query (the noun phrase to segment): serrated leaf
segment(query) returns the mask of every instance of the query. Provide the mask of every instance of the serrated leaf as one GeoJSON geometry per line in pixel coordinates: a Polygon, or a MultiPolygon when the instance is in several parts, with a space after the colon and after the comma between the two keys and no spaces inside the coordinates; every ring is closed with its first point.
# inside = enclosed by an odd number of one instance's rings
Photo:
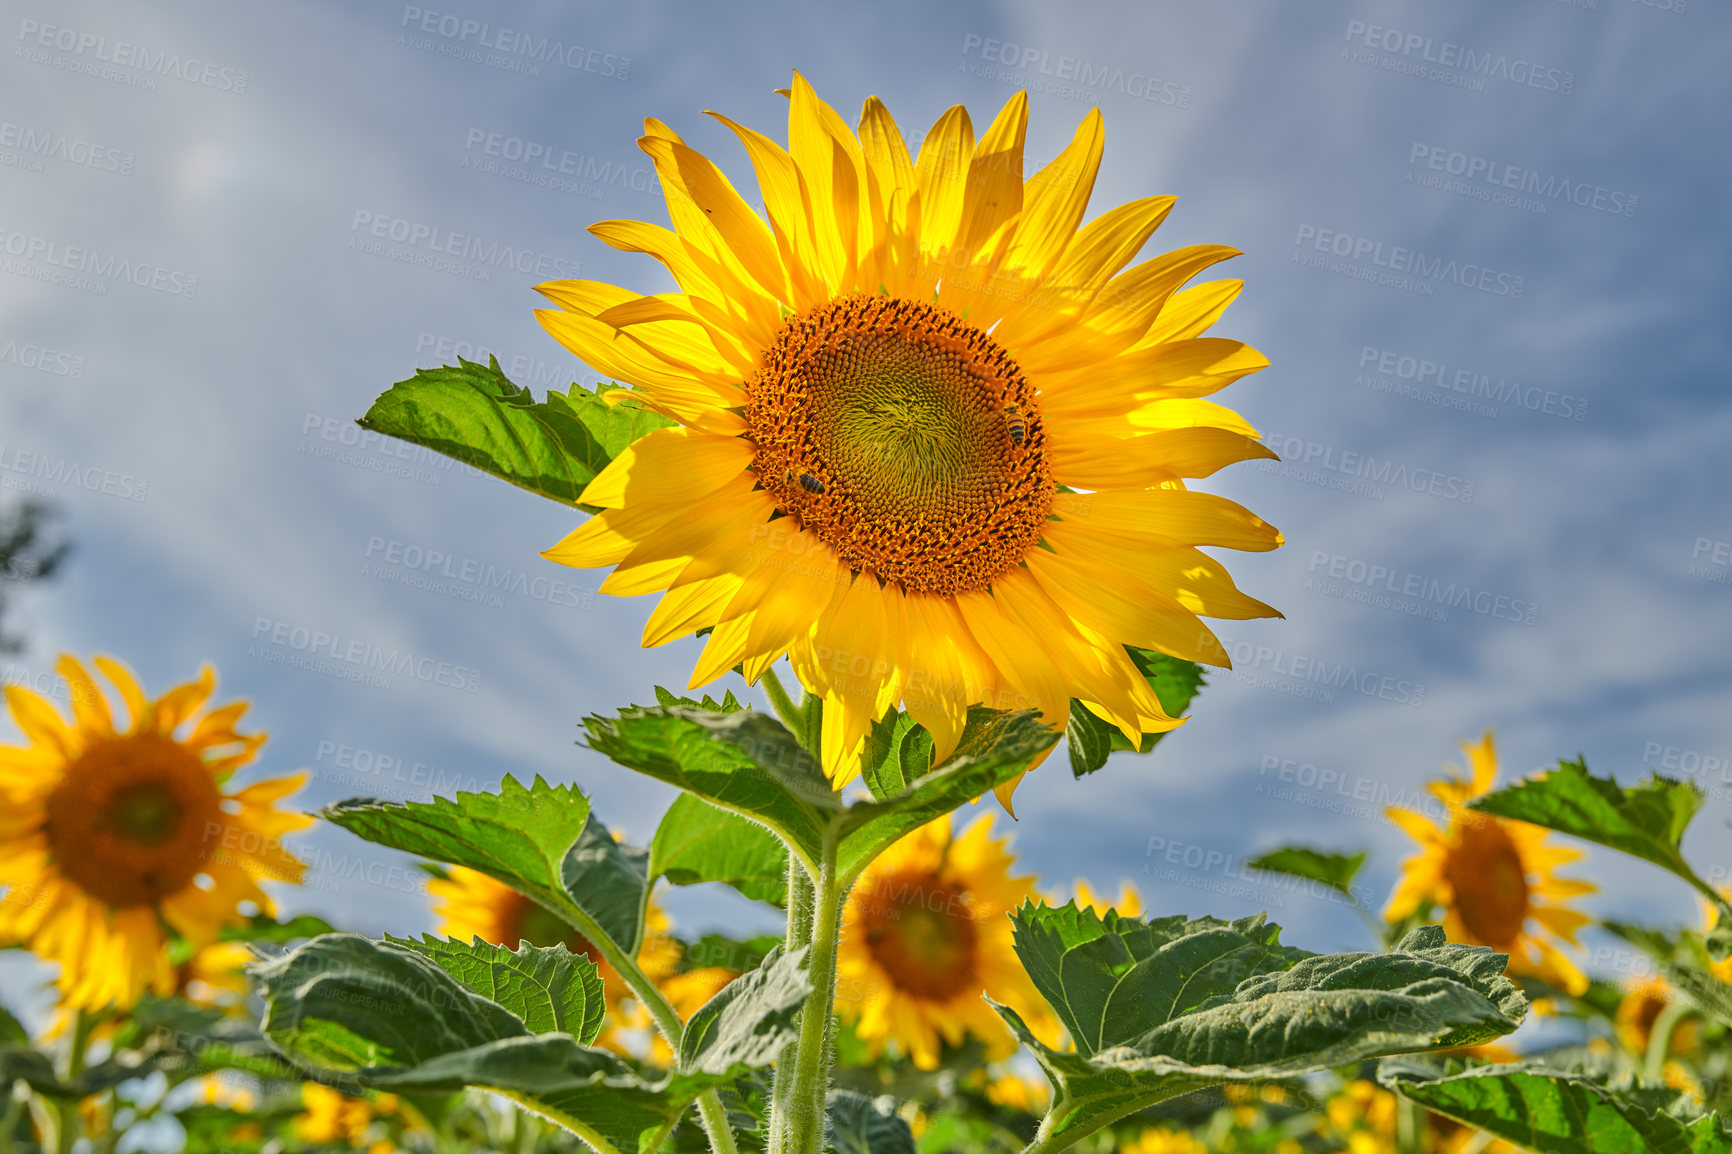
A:
{"type": "Polygon", "coordinates": [[[536,403],[530,390],[511,383],[491,357],[488,366],[460,359],[458,365],[418,371],[380,396],[359,423],[362,427],[428,448],[530,491],[572,507],[589,481],[638,436],[673,422],[629,403],[611,404],[575,383],[566,394],[550,390],[545,401],[536,403]]]}
{"type": "Polygon", "coordinates": [[[678,705],[721,713],[731,713],[741,711],[748,707],[739,702],[731,690],[726,691],[722,699],[718,701],[707,694],[700,699],[696,699],[677,695],[660,686],[655,686],[654,691],[658,704],[665,707],[678,705]]]}
{"type": "Polygon", "coordinates": [[[1377,1077],[1387,1088],[1438,1113],[1543,1154],[1728,1154],[1732,1147],[1716,1113],[1687,1122],[1644,1107],[1633,1095],[1616,1092],[1584,1077],[1556,1072],[1528,1063],[1481,1067],[1454,1074],[1443,1074],[1433,1066],[1405,1061],[1389,1061],[1382,1064],[1377,1077]]]}
{"type": "Polygon", "coordinates": [[[1246,863],[1249,868],[1303,878],[1320,882],[1358,901],[1352,890],[1352,883],[1367,856],[1365,851],[1350,855],[1299,846],[1284,846],[1254,858],[1246,863]]]}
{"type": "Polygon", "coordinates": [[[321,816],[367,840],[413,854],[475,869],[531,896],[550,909],[557,909],[565,895],[563,872],[565,858],[583,834],[589,819],[589,801],[573,786],[552,786],[538,776],[528,788],[507,774],[497,794],[458,792],[453,799],[435,795],[430,802],[395,803],[365,798],[350,799],[325,808],[321,816]]]}
{"type": "Polygon", "coordinates": [[[929,733],[904,711],[892,710],[874,724],[867,737],[862,754],[862,779],[874,797],[880,800],[905,792],[914,781],[932,769],[935,747],[929,733]]]}
{"type": "Polygon", "coordinates": [[[752,710],[724,714],[680,705],[660,707],[628,707],[615,718],[592,716],[585,719],[590,746],[615,761],[770,828],[811,863],[817,860],[825,832],[844,808],[813,759],[776,719],[752,710]]]}
{"type": "Polygon", "coordinates": [[[472,1086],[495,1091],[617,1149],[645,1152],[656,1148],[698,1093],[726,1079],[699,1072],[647,1082],[617,1056],[585,1046],[566,1032],[532,1034],[521,1018],[477,993],[433,960],[403,944],[371,941],[350,935],[326,935],[253,969],[266,1004],[265,1033],[295,1059],[311,1067],[346,1072],[358,1085],[397,1092],[446,1092],[472,1086]]]}
{"type": "Polygon", "coordinates": [[[768,829],[744,817],[720,808],[690,793],[681,793],[665,813],[651,842],[649,873],[651,883],[662,877],[679,886],[721,881],[749,898],[785,906],[787,858],[786,848],[768,829]]]}
{"type": "Polygon", "coordinates": [[[466,987],[506,1009],[522,1021],[530,1032],[538,1034],[556,1032],[569,1034],[585,1045],[592,1043],[602,1027],[606,1008],[598,966],[586,956],[571,953],[564,945],[542,947],[523,942],[515,950],[475,939],[470,943],[424,935],[419,941],[386,937],[385,941],[426,957],[466,987]]]}
{"type": "Polygon", "coordinates": [[[1515,1030],[1527,1006],[1518,988],[1501,973],[1507,958],[1488,949],[1447,943],[1439,927],[1415,929],[1391,953],[1313,955],[1279,944],[1279,930],[1256,916],[1228,924],[1212,919],[1167,918],[1146,922],[1109,913],[1104,918],[1072,905],[1057,910],[1025,906],[1016,913],[1016,949],[1035,984],[1072,1032],[1078,1052],[1056,1052],[1039,1041],[1014,1011],[994,1006],[1042,1064],[1055,1086],[1054,1107],[1041,1128],[1056,1150],[1137,1109],[1210,1084],[1285,1079],[1390,1054],[1475,1045],[1515,1030]]]}
{"type": "Polygon", "coordinates": [[[1717,960],[1732,952],[1732,905],[1711,885],[1698,876],[1681,855],[1681,838],[1705,799],[1698,786],[1656,774],[1635,787],[1621,787],[1614,779],[1594,777],[1583,760],[1562,760],[1556,769],[1469,801],[1468,808],[1505,818],[1523,821],[1621,851],[1666,869],[1695,887],[1718,908],[1719,917],[1708,946],[1717,960]]]}
{"type": "Polygon", "coordinates": [[[914,781],[904,792],[882,800],[862,801],[849,807],[839,824],[841,839],[838,853],[839,875],[848,884],[879,854],[906,834],[1017,777],[1037,755],[1052,746],[1057,735],[1040,721],[1038,711],[998,712],[974,705],[956,752],[942,765],[914,781]]]}
{"type": "Polygon", "coordinates": [[[726,1076],[739,1067],[765,1067],[773,1063],[797,1034],[796,1018],[812,989],[805,970],[806,947],[785,954],[773,947],[758,967],[733,980],[694,1013],[686,1027],[678,1057],[681,1072],[726,1076]]]}
{"type": "MultiPolygon", "coordinates": [[[[1115,727],[1096,715],[1079,700],[1073,698],[1070,703],[1070,710],[1065,732],[1070,763],[1075,778],[1083,777],[1103,767],[1114,747],[1113,736],[1118,732],[1115,727]]],[[[1123,734],[1118,734],[1122,744],[1129,745],[1123,741],[1123,734]]]]}
{"type": "Polygon", "coordinates": [[[886,1095],[875,1099],[852,1091],[834,1090],[828,1094],[826,1105],[828,1149],[836,1154],[915,1154],[916,1147],[910,1126],[896,1113],[894,1100],[886,1095]]]}

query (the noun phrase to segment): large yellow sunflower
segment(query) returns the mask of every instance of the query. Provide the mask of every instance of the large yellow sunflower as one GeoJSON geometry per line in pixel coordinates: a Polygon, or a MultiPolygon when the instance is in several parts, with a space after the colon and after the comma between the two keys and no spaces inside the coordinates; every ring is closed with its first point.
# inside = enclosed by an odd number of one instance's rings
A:
{"type": "Polygon", "coordinates": [[[1591,919],[1562,903],[1598,890],[1592,882],[1557,877],[1555,870],[1584,856],[1578,849],[1549,844],[1544,828],[1467,810],[1464,803],[1489,791],[1498,772],[1492,734],[1488,731],[1478,744],[1464,743],[1472,780],[1454,778],[1432,783],[1428,789],[1447,806],[1447,826],[1440,827],[1416,812],[1391,808],[1387,815],[1420,843],[1423,850],[1409,861],[1384,913],[1392,921],[1417,913],[1430,917],[1435,906],[1443,907],[1443,926],[1451,940],[1487,946],[1510,955],[1509,973],[1534,976],[1577,996],[1587,989],[1587,976],[1558,948],[1558,941],[1574,944],[1578,930],[1591,919]]]}
{"type": "Polygon", "coordinates": [[[751,682],[782,656],[824,705],[821,763],[838,788],[854,775],[869,725],[899,702],[932,734],[940,758],[955,748],[970,703],[1036,709],[1061,727],[1074,697],[1132,739],[1176,726],[1122,647],[1129,644],[1221,666],[1229,656],[1198,615],[1240,619],[1276,613],[1238,590],[1222,565],[1197,545],[1268,551],[1281,543],[1279,532],[1236,503],[1184,487],[1234,461],[1273,456],[1239,415],[1204,398],[1268,362],[1241,342],[1201,336],[1237,295],[1241,281],[1180,286],[1236,249],[1198,244],[1127,267],[1174,204],[1172,196],[1140,199],[1082,222],[1103,153],[1103,118],[1092,110],[1067,148],[1025,182],[1022,178],[1027,99],[1015,94],[979,139],[961,105],[946,111],[912,158],[883,103],[867,99],[856,135],[797,73],[790,90],[789,148],[717,114],[744,146],[755,168],[767,224],[710,161],[653,118],[639,142],[660,173],[673,229],[632,221],[602,221],[589,231],[615,248],[652,255],[667,267],[680,291],[650,295],[587,280],[538,286],[558,308],[536,313],[556,339],[603,374],[636,387],[628,396],[679,423],[641,438],[590,483],[581,500],[603,510],[544,555],[572,567],[615,566],[600,588],[619,596],[665,591],[643,634],[649,647],[713,628],[690,682],[697,688],[738,664],[751,682]]]}
{"type": "Polygon", "coordinates": [[[1015,957],[1010,912],[1029,899],[1039,900],[1029,876],[1011,876],[1014,863],[1005,839],[993,839],[991,815],[983,815],[956,837],[948,814],[902,838],[861,873],[844,907],[837,961],[837,1010],[876,1055],[892,1041],[922,1069],[936,1068],[942,1039],[954,1047],[970,1034],[986,1043],[988,1060],[1004,1059],[1017,1048],[1014,1036],[981,996],[983,992],[1014,1008],[1042,1033],[1057,1033],[1056,1024],[1015,957]]]}
{"type": "Polygon", "coordinates": [[[164,996],[176,990],[178,976],[166,944],[176,934],[196,948],[214,942],[225,925],[244,923],[243,902],[273,914],[274,903],[258,884],[262,878],[298,882],[304,865],[280,845],[282,837],[311,823],[310,816],[277,810],[275,803],[304,784],[305,774],[260,781],[233,792],[223,791],[229,776],[253,759],[266,737],[237,732],[245,701],[204,710],[216,686],[212,668],[151,702],[131,673],[116,661],[98,655],[94,665],[112,682],[131,719],[118,728],[108,700],[79,660],[64,655],[56,666],[71,688],[72,721],[67,721],[42,697],[18,685],[5,688],[10,713],[30,744],[0,747],[0,882],[8,888],[0,905],[0,941],[17,941],[58,966],[63,1005],[85,1009],[131,1006],[146,988],[164,996]]]}

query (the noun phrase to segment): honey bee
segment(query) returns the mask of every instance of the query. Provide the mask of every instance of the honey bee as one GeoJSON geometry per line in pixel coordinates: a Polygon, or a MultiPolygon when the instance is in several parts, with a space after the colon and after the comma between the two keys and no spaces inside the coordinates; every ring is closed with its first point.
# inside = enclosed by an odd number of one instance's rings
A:
{"type": "Polygon", "coordinates": [[[799,483],[804,490],[814,495],[822,495],[825,491],[825,486],[821,479],[809,472],[800,474],[799,483]]]}
{"type": "Polygon", "coordinates": [[[1024,445],[1027,433],[1026,422],[1017,405],[1007,405],[1004,411],[1009,435],[1013,446],[1020,448],[1024,445]]]}

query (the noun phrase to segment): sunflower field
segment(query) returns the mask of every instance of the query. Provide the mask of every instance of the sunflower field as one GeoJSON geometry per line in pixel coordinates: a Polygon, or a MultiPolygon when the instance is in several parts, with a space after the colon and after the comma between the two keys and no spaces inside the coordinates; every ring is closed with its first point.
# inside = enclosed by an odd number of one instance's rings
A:
{"type": "Polygon", "coordinates": [[[1527,777],[1500,769],[1493,732],[1465,735],[1458,766],[1385,814],[1411,844],[1391,893],[1372,892],[1361,850],[1292,838],[1242,870],[1353,911],[1357,948],[1311,950],[1268,918],[1151,908],[1134,874],[1106,890],[1020,864],[1012,832],[1059,818],[1018,806],[1025,775],[1072,775],[1082,790],[1111,757],[1158,766],[1234,655],[1213,624],[1282,616],[1240,588],[1219,553],[1279,550],[1282,531],[1210,486],[1227,467],[1277,456],[1224,390],[1270,364],[1226,317],[1244,284],[1212,271],[1239,250],[1208,242],[1142,255],[1176,205],[1169,194],[1091,206],[1106,139],[1098,107],[1048,164],[1025,163],[1030,101],[1018,91],[982,125],[960,104],[911,137],[874,96],[851,124],[794,72],[783,133],[716,115],[750,162],[732,175],[653,116],[636,142],[658,180],[669,224],[615,218],[588,224],[600,244],[657,261],[678,291],[647,291],[571,276],[540,283],[539,323],[594,379],[536,393],[489,356],[415,370],[357,415],[365,433],[487,474],[557,506],[569,529],[542,556],[597,577],[601,597],[651,596],[643,648],[701,638],[685,685],[617,684],[617,700],[576,701],[584,746],[673,797],[645,837],[606,825],[588,786],[506,772],[495,787],[306,805],[306,774],[264,771],[266,741],[208,664],[163,687],[108,654],[58,658],[63,698],[17,683],[4,689],[16,741],[0,747],[0,945],[39,958],[52,984],[47,1020],[0,1008],[0,1154],[626,1152],[1348,1154],[1732,1154],[1732,892],[1681,847],[1705,797],[1696,783],[1659,775],[1624,785],[1560,750],[1555,767],[1527,777]],[[433,932],[365,933],[298,910],[309,867],[290,848],[316,828],[411,859],[433,932]],[[1656,867],[1701,909],[1693,924],[1627,924],[1588,913],[1587,847],[1656,867]],[[698,885],[728,887],[738,932],[686,932],[669,896],[698,885]],[[1622,979],[1584,962],[1588,930],[1624,943],[1622,979]]]}

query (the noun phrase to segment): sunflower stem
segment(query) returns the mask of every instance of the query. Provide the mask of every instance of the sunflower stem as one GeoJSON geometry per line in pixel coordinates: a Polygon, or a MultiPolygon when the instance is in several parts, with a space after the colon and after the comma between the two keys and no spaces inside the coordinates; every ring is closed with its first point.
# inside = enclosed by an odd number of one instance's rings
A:
{"type": "Polygon", "coordinates": [[[1657,1016],[1652,1026],[1644,1059],[1642,1075],[1644,1081],[1658,1083],[1663,1080],[1665,1059],[1670,1048],[1671,1039],[1677,1025],[1684,1015],[1690,1012],[1690,1005],[1681,998],[1669,1002],[1657,1016]]]}
{"type": "Polygon", "coordinates": [[[821,847],[819,876],[814,884],[809,936],[808,977],[813,989],[802,1010],[799,1037],[778,1065],[769,1150],[773,1154],[819,1154],[824,1133],[831,1060],[832,1026],[840,920],[845,891],[838,872],[838,840],[833,832],[826,834],[821,847]]]}
{"type": "Polygon", "coordinates": [[[1402,1154],[1424,1154],[1427,1127],[1424,1108],[1415,1102],[1397,1095],[1397,1150],[1402,1154]]]}
{"type": "MultiPolygon", "coordinates": [[[[683,1038],[684,1024],[668,1000],[632,957],[616,942],[577,904],[568,900],[561,904],[560,915],[592,944],[621,977],[649,1014],[675,1056],[679,1055],[683,1038]]],[[[717,1092],[714,1088],[704,1091],[698,1098],[700,1116],[707,1131],[714,1154],[737,1154],[737,1149],[717,1092]],[[711,1128],[719,1118],[719,1129],[711,1128]]],[[[594,1144],[590,1137],[579,1132],[580,1136],[594,1144]]]]}
{"type": "Polygon", "coordinates": [[[778,717],[794,734],[796,738],[804,744],[805,738],[805,716],[801,708],[794,703],[777,676],[773,669],[765,669],[760,679],[772,706],[778,717]]]}
{"type": "MultiPolygon", "coordinates": [[[[81,1009],[76,1011],[73,1026],[68,1040],[69,1044],[63,1081],[70,1084],[82,1074],[90,1035],[97,1018],[81,1009]]],[[[56,1147],[59,1154],[71,1154],[77,1136],[78,1107],[81,1100],[77,1098],[56,1099],[56,1147]]]]}

